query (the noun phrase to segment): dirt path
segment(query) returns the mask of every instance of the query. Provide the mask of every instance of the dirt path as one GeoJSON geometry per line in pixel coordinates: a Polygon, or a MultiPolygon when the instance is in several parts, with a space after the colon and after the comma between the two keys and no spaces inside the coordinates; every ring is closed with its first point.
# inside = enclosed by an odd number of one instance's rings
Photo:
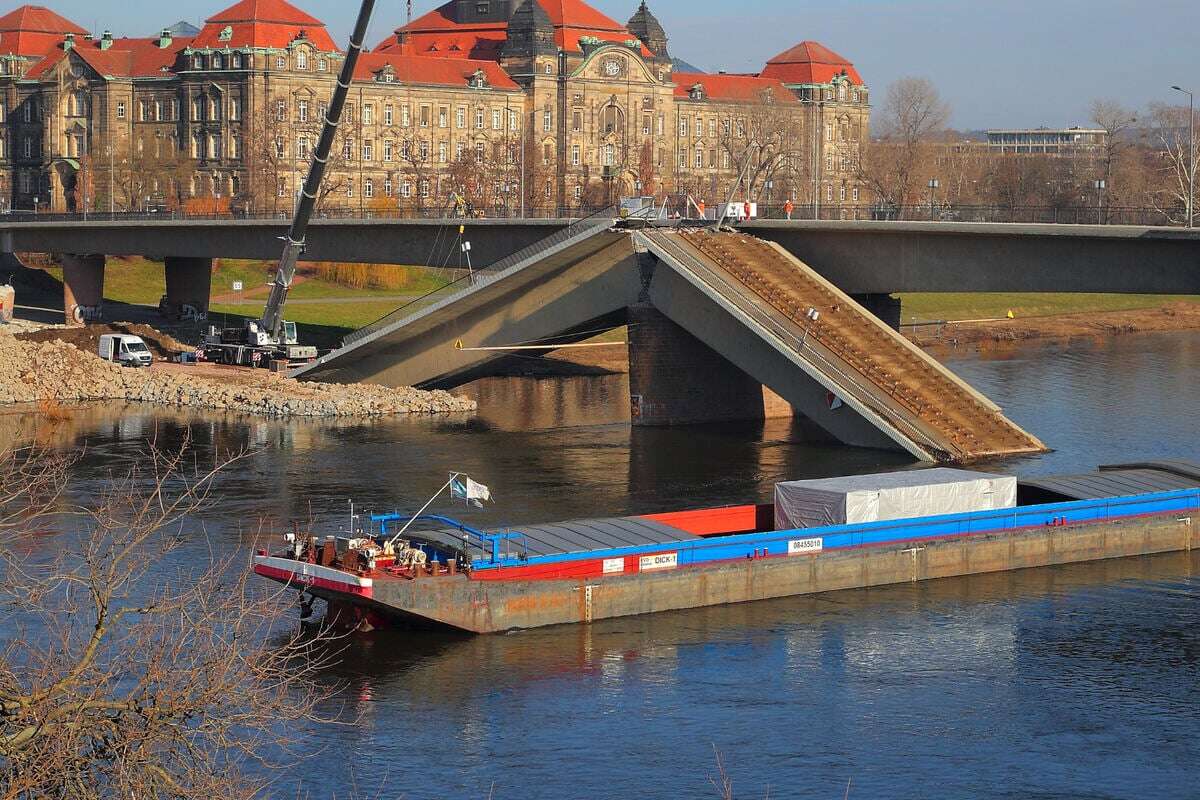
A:
{"type": "MultiPolygon", "coordinates": [[[[263,285],[239,292],[228,292],[210,297],[210,304],[240,305],[244,301],[264,299],[270,294],[270,285],[263,285]]],[[[296,274],[292,283],[292,288],[311,279],[307,276],[296,274]]]]}

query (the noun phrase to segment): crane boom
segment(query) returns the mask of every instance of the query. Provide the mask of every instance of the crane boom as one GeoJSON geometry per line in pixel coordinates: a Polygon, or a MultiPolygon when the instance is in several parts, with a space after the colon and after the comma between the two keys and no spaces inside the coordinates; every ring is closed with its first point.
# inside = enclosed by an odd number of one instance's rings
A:
{"type": "Polygon", "coordinates": [[[325,116],[322,132],[288,233],[278,267],[259,327],[277,342],[282,341],[283,331],[282,310],[295,275],[297,262],[305,247],[306,230],[311,219],[335,138],[376,0],[363,0],[332,98],[325,116]]]}

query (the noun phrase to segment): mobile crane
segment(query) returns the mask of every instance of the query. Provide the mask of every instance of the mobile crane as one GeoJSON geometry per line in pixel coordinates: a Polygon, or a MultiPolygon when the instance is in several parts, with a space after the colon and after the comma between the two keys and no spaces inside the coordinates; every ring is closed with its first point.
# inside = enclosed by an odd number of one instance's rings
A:
{"type": "Polygon", "coordinates": [[[291,364],[311,362],[317,358],[317,348],[299,344],[295,323],[283,320],[282,313],[296,270],[297,263],[305,248],[305,237],[341,118],[376,0],[363,0],[331,101],[325,116],[321,135],[290,227],[262,317],[257,320],[247,320],[242,327],[221,329],[211,326],[204,340],[203,349],[206,360],[246,366],[268,366],[280,362],[291,364]]]}

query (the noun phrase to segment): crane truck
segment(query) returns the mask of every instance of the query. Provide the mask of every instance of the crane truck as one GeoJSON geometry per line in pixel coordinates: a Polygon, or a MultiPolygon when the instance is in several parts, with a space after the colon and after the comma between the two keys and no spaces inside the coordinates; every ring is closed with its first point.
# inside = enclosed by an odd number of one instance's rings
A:
{"type": "Polygon", "coordinates": [[[283,320],[282,313],[296,270],[297,262],[304,251],[306,234],[347,98],[376,0],[363,0],[334,92],[325,117],[322,131],[285,243],[262,317],[257,320],[247,320],[242,327],[224,328],[210,327],[202,347],[206,360],[246,366],[288,365],[310,362],[317,358],[317,348],[299,343],[295,323],[283,320]]]}

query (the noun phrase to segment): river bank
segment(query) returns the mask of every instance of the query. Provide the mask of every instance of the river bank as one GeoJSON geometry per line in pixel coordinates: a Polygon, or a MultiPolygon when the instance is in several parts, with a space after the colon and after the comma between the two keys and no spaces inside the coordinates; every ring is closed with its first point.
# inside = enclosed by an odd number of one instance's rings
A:
{"type": "Polygon", "coordinates": [[[367,417],[408,414],[440,414],[475,411],[476,402],[441,391],[425,391],[409,388],[392,389],[361,384],[341,385],[305,383],[260,370],[199,365],[191,366],[158,362],[146,370],[118,366],[57,337],[51,331],[40,336],[45,341],[19,339],[7,326],[0,326],[0,404],[29,403],[59,403],[98,400],[130,400],[163,406],[217,409],[273,417],[367,417]]]}

